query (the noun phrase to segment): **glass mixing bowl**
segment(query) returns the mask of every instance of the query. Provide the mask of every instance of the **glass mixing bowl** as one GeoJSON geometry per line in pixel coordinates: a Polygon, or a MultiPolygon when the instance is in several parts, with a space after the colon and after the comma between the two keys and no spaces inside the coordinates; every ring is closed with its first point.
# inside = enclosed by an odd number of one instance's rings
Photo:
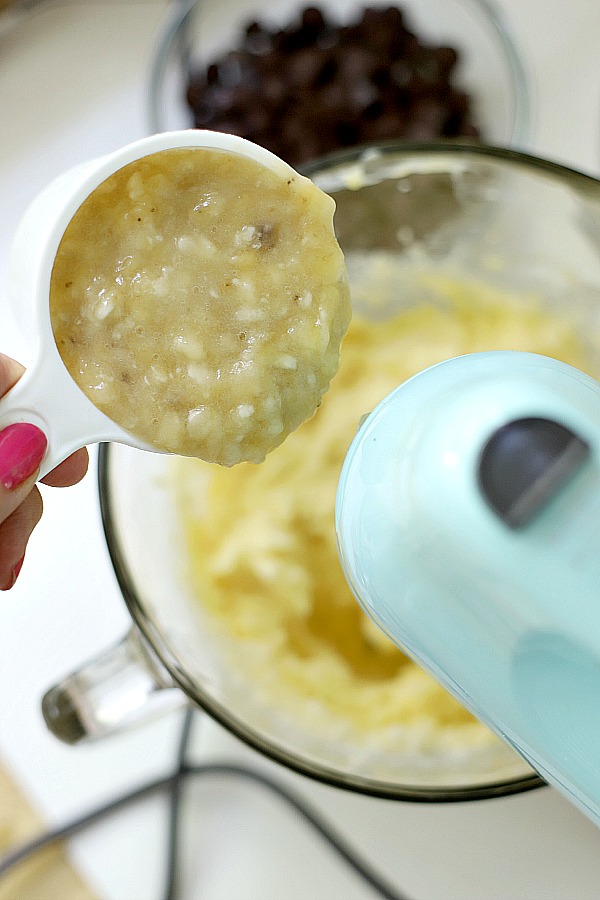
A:
{"type": "MultiPolygon", "coordinates": [[[[531,100],[527,72],[508,23],[490,0],[403,0],[398,4],[408,25],[423,44],[436,47],[452,47],[459,52],[459,61],[452,75],[456,85],[470,96],[482,140],[489,144],[525,148],[531,129],[531,100]]],[[[266,0],[232,0],[224,16],[222,5],[212,0],[179,0],[172,5],[152,61],[148,103],[148,123],[152,132],[191,127],[194,123],[186,97],[190,74],[205,67],[238,43],[243,28],[253,20],[277,28],[297,20],[302,9],[310,4],[294,0],[280,0],[275,4],[266,0]]],[[[390,7],[388,0],[325,0],[318,7],[329,17],[342,24],[354,22],[364,7],[390,7]]],[[[335,150],[338,146],[325,146],[318,155],[335,150]]],[[[370,142],[381,139],[381,134],[368,138],[370,142]]],[[[363,82],[357,88],[359,93],[366,91],[363,82]]],[[[203,122],[202,127],[216,127],[210,122],[203,122]]],[[[244,134],[257,142],[262,142],[252,134],[244,134]]],[[[322,132],[322,115],[316,126],[322,132]]],[[[309,150],[303,160],[311,158],[309,150]]],[[[294,165],[298,160],[287,159],[294,165]]]]}
{"type": "MultiPolygon", "coordinates": [[[[600,182],[588,176],[514,151],[458,144],[388,145],[338,155],[313,163],[307,174],[337,200],[336,229],[348,263],[356,311],[384,322],[400,310],[444,309],[442,283],[477,285],[466,303],[476,307],[481,296],[486,346],[479,346],[476,332],[471,349],[520,349],[551,353],[555,336],[579,348],[580,359],[591,374],[600,375],[600,182]],[[486,314],[485,293],[515,296],[560,324],[536,331],[535,346],[527,332],[494,334],[495,313],[486,314]]],[[[135,626],[123,645],[51,689],[44,701],[45,718],[54,732],[74,742],[134,723],[144,714],[142,700],[149,701],[153,712],[187,700],[196,704],[255,749],[304,774],[336,786],[390,798],[425,801],[472,800],[515,793],[540,786],[543,780],[499,738],[486,745],[394,752],[352,742],[335,727],[316,728],[298,711],[268,699],[238,662],[236,644],[216,640],[211,617],[194,596],[187,576],[180,515],[171,486],[173,459],[114,444],[100,447],[99,484],[102,514],[110,556],[135,626]]],[[[445,327],[421,339],[442,345],[455,326],[450,315],[445,327]]],[[[356,408],[356,420],[367,411],[356,408]]]]}

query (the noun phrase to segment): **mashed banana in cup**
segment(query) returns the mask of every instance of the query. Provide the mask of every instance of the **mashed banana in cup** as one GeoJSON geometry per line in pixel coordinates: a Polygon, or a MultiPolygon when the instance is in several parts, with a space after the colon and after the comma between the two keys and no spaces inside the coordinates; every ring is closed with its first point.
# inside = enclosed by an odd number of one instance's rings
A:
{"type": "MultiPolygon", "coordinates": [[[[318,412],[258,467],[243,465],[227,471],[194,460],[173,460],[173,488],[177,496],[185,540],[185,579],[219,634],[225,663],[246,682],[248,693],[270,708],[284,710],[316,734],[330,734],[373,752],[412,753],[482,747],[497,740],[430,677],[404,656],[366,617],[348,588],[338,559],[334,527],[335,492],[342,463],[361,417],[403,380],[437,361],[469,352],[490,349],[529,350],[556,357],[585,370],[587,357],[569,321],[546,311],[536,297],[514,296],[487,286],[431,277],[423,288],[424,302],[388,318],[368,319],[355,314],[342,347],[340,368],[318,412]]],[[[364,296],[353,288],[355,307],[360,307],[374,283],[367,277],[364,296]]]]}
{"type": "Polygon", "coordinates": [[[288,178],[236,153],[200,148],[182,148],[160,151],[128,164],[108,178],[84,201],[68,225],[57,252],[50,287],[50,311],[56,345],[70,375],[93,403],[124,429],[157,448],[230,466],[241,461],[259,462],[316,409],[338,365],[340,343],[352,314],[344,260],[333,231],[334,201],[303,176],[291,174],[288,178]]]}

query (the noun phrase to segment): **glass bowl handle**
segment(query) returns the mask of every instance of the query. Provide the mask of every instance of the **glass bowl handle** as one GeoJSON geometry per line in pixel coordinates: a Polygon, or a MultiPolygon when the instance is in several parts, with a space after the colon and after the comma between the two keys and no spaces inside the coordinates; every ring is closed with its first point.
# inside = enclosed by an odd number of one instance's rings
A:
{"type": "Polygon", "coordinates": [[[122,640],[48,690],[42,701],[42,711],[47,728],[60,740],[71,745],[96,740],[108,735],[130,729],[184,706],[188,699],[176,685],[137,629],[133,627],[122,640]]]}

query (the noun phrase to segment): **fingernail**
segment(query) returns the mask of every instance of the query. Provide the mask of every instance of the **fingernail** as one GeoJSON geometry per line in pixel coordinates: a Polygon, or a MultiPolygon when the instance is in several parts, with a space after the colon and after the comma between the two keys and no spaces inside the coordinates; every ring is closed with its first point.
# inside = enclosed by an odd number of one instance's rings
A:
{"type": "Polygon", "coordinates": [[[24,555],[15,565],[13,568],[13,585],[16,580],[22,568],[24,561],[24,555]]]}
{"type": "Polygon", "coordinates": [[[1,587],[0,590],[5,591],[10,590],[14,585],[22,568],[24,561],[24,555],[15,565],[12,570],[9,578],[6,584],[1,587]]]}
{"type": "Polygon", "coordinates": [[[22,568],[24,561],[24,555],[15,565],[12,569],[11,574],[7,582],[3,585],[0,588],[1,591],[6,591],[11,589],[14,585],[22,568]]]}
{"type": "Polygon", "coordinates": [[[4,428],[0,433],[0,482],[6,490],[14,489],[31,477],[39,468],[45,453],[47,445],[47,440],[43,432],[36,426],[29,423],[15,423],[4,428]]]}

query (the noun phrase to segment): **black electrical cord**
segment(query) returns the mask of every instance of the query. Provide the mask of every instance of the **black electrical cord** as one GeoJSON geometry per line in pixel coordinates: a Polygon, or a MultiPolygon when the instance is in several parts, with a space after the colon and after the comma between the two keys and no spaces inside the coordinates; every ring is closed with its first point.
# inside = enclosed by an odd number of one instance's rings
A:
{"type": "Polygon", "coordinates": [[[183,723],[178,745],[175,774],[177,776],[172,787],[169,808],[167,839],[167,855],[165,881],[165,886],[163,894],[164,900],[176,900],[179,893],[177,889],[177,851],[179,843],[179,830],[181,818],[180,811],[182,799],[183,776],[187,767],[187,753],[189,745],[194,714],[193,708],[189,705],[184,712],[183,723]]]}
{"type": "Polygon", "coordinates": [[[192,708],[186,710],[179,743],[177,765],[171,773],[148,782],[79,817],[64,825],[48,832],[16,849],[0,860],[0,877],[42,849],[56,842],[76,835],[92,824],[125,807],[161,791],[169,790],[171,800],[168,824],[168,848],[167,875],[165,885],[165,900],[176,900],[177,847],[183,783],[189,778],[229,777],[246,780],[263,787],[285,802],[319,834],[327,843],[363,880],[386,900],[410,900],[405,894],[399,892],[383,878],[364,860],[350,846],[304,799],[278,781],[256,770],[235,764],[223,763],[187,764],[187,752],[193,716],[192,708]]]}

